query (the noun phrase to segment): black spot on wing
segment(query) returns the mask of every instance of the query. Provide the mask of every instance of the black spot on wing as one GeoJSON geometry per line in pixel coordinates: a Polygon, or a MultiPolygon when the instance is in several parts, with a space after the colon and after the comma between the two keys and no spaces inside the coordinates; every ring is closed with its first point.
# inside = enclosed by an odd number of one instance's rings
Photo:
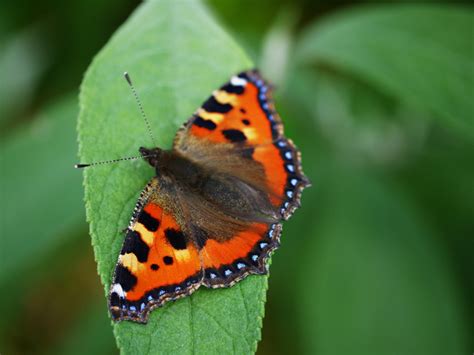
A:
{"type": "Polygon", "coordinates": [[[203,119],[202,117],[198,116],[196,116],[195,121],[194,119],[193,124],[199,127],[205,128],[209,130],[213,130],[218,126],[211,120],[203,119]]]}
{"type": "Polygon", "coordinates": [[[159,269],[159,265],[155,264],[151,264],[150,268],[154,271],[157,271],[159,269]]]}
{"type": "Polygon", "coordinates": [[[202,108],[208,112],[225,113],[229,112],[233,107],[232,105],[228,104],[222,104],[217,101],[214,97],[215,96],[211,96],[203,105],[202,108]]]}
{"type": "Polygon", "coordinates": [[[110,296],[110,305],[113,306],[118,306],[120,303],[120,299],[119,295],[115,292],[112,292],[110,296]]]}
{"type": "Polygon", "coordinates": [[[181,250],[186,249],[186,245],[187,245],[185,236],[182,232],[174,229],[169,228],[165,230],[165,235],[169,244],[175,249],[177,250],[181,250]]]}
{"type": "Polygon", "coordinates": [[[126,235],[123,247],[121,252],[122,256],[124,254],[131,253],[135,254],[139,262],[145,262],[147,261],[150,248],[141,238],[139,233],[136,231],[128,231],[127,235],[126,235]]]}
{"type": "Polygon", "coordinates": [[[229,93],[236,94],[242,94],[244,91],[244,86],[238,85],[233,85],[230,83],[226,83],[228,84],[223,85],[220,89],[225,91],[229,93]]]}
{"type": "Polygon", "coordinates": [[[250,121],[247,119],[242,119],[242,123],[247,126],[250,125],[250,121]]]}
{"type": "Polygon", "coordinates": [[[155,218],[148,213],[144,210],[142,210],[139,215],[138,218],[138,222],[144,225],[144,226],[148,231],[153,232],[157,231],[157,228],[158,230],[160,224],[159,220],[155,218]]]}
{"type": "Polygon", "coordinates": [[[170,256],[167,256],[163,257],[163,262],[167,265],[172,265],[173,263],[173,258],[170,256]]]}
{"type": "Polygon", "coordinates": [[[235,143],[239,142],[243,142],[247,139],[245,135],[242,131],[234,129],[229,129],[227,130],[223,130],[222,132],[226,139],[232,142],[236,142],[235,143]]]}
{"type": "Polygon", "coordinates": [[[137,278],[125,267],[120,264],[118,264],[116,268],[115,274],[115,278],[114,283],[117,283],[121,285],[122,289],[126,292],[130,291],[136,284],[137,282],[137,278]]]}

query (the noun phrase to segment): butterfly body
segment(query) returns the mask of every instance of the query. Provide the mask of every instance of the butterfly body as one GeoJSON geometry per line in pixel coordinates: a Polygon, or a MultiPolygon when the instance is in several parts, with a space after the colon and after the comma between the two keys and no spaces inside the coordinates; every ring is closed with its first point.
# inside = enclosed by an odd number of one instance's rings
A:
{"type": "Polygon", "coordinates": [[[135,208],[118,261],[110,291],[109,305],[113,319],[146,322],[150,311],[168,301],[189,295],[201,286],[214,288],[229,287],[250,274],[263,274],[267,272],[267,261],[272,252],[278,247],[282,220],[287,219],[299,205],[301,190],[310,183],[301,171],[299,153],[291,141],[284,137],[281,121],[274,110],[268,87],[255,70],[236,75],[212,95],[178,132],[171,150],[140,148],[140,153],[155,170],[156,174],[144,189],[135,208]]]}

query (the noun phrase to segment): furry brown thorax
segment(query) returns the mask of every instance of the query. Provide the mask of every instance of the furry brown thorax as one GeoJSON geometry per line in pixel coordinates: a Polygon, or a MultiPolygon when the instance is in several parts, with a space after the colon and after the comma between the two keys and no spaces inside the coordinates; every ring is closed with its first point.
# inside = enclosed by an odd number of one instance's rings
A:
{"type": "Polygon", "coordinates": [[[141,147],[140,152],[151,166],[155,168],[157,176],[173,176],[176,180],[184,182],[191,188],[198,189],[200,184],[204,181],[209,173],[205,171],[205,169],[200,168],[198,164],[191,161],[174,150],[163,150],[157,147],[152,149],[141,147]]]}

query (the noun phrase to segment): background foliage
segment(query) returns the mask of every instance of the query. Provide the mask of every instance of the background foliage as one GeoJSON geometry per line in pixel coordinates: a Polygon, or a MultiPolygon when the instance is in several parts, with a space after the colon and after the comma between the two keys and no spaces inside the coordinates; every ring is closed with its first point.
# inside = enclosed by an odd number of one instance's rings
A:
{"type": "MultiPolygon", "coordinates": [[[[277,84],[276,104],[286,124],[286,132],[302,149],[305,171],[314,183],[303,195],[303,207],[285,225],[282,244],[273,259],[259,353],[372,354],[412,353],[421,354],[458,354],[472,352],[474,327],[474,263],[472,258],[474,229],[474,123],[473,8],[469,4],[430,2],[415,4],[393,1],[378,5],[351,1],[332,3],[320,1],[227,1],[211,0],[206,3],[220,23],[248,53],[267,78],[277,84]]],[[[1,212],[0,323],[0,353],[117,353],[107,314],[105,300],[96,270],[84,215],[81,174],[71,168],[78,158],[75,134],[78,86],[91,59],[139,4],[131,1],[83,1],[69,3],[47,0],[40,3],[3,1],[0,8],[0,70],[3,76],[0,91],[0,156],[2,208],[1,212]]],[[[127,150],[115,145],[114,155],[128,155],[139,136],[125,140],[127,150]]],[[[121,106],[134,111],[133,101],[125,87],[121,106]]],[[[155,109],[152,103],[145,105],[151,117],[155,109]]],[[[190,113],[195,102],[182,103],[190,113]]],[[[164,93],[155,94],[160,101],[164,93]]]]}

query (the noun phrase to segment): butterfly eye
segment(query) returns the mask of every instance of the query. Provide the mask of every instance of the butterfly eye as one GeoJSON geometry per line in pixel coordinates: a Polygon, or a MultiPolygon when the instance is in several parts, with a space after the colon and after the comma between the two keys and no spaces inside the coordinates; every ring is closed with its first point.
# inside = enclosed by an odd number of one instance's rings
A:
{"type": "Polygon", "coordinates": [[[159,157],[162,155],[163,151],[163,150],[157,147],[150,149],[144,147],[140,147],[139,150],[140,154],[145,158],[150,157],[159,157]]]}

